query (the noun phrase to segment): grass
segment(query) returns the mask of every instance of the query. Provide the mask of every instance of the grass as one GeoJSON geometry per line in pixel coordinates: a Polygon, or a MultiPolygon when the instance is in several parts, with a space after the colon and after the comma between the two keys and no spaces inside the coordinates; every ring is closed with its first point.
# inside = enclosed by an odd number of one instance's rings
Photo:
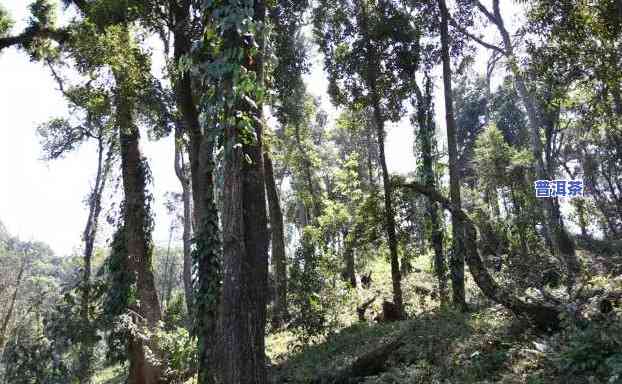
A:
{"type": "MultiPolygon", "coordinates": [[[[272,383],[306,383],[349,365],[357,358],[385,343],[400,337],[404,342],[401,347],[390,354],[385,372],[377,376],[365,378],[365,383],[477,383],[496,382],[517,383],[516,378],[522,375],[526,377],[539,367],[533,354],[524,351],[530,349],[535,336],[524,333],[525,327],[499,306],[493,306],[483,297],[467,272],[466,283],[467,299],[477,312],[466,314],[440,309],[438,302],[427,295],[418,294],[417,287],[434,291],[437,283],[427,255],[412,260],[413,272],[403,277],[402,283],[404,302],[410,319],[405,321],[385,324],[376,324],[370,321],[363,323],[357,322],[352,313],[344,313],[340,316],[342,327],[313,345],[301,346],[289,331],[270,334],[267,340],[267,351],[273,365],[272,383]]],[[[381,311],[382,300],[392,301],[390,265],[384,260],[375,260],[368,265],[366,271],[372,270],[373,283],[370,289],[357,288],[358,301],[363,302],[374,295],[378,296],[367,315],[369,320],[381,311]]]]}
{"type": "Polygon", "coordinates": [[[121,384],[126,382],[126,378],[127,374],[126,370],[123,366],[119,365],[112,366],[106,367],[96,373],[93,379],[94,384],[121,384]]]}
{"type": "MultiPolygon", "coordinates": [[[[512,371],[522,358],[520,352],[528,349],[535,336],[521,332],[522,328],[503,309],[492,307],[481,313],[465,314],[447,310],[436,310],[424,313],[411,320],[386,324],[372,325],[366,323],[353,325],[329,337],[322,343],[306,347],[290,355],[288,359],[273,369],[273,383],[306,383],[349,365],[357,358],[385,343],[399,337],[404,343],[390,354],[386,371],[377,376],[365,378],[365,383],[470,383],[501,382],[512,383],[521,381],[508,381],[504,377],[517,377],[512,371]]],[[[533,357],[526,353],[529,363],[523,363],[520,367],[521,375],[538,366],[533,364],[533,357]]]]}
{"type": "MultiPolygon", "coordinates": [[[[449,383],[472,384],[499,383],[503,384],[586,383],[616,383],[621,381],[599,381],[592,376],[593,372],[571,373],[560,371],[558,362],[564,339],[557,336],[544,338],[532,333],[526,325],[516,319],[500,306],[492,304],[483,297],[468,274],[466,279],[467,297],[473,312],[466,314],[439,308],[438,302],[428,296],[417,294],[417,287],[434,290],[436,281],[427,256],[412,260],[413,272],[403,277],[402,284],[409,320],[391,323],[358,322],[353,312],[357,302],[362,302],[373,296],[377,298],[367,315],[368,320],[380,311],[383,300],[392,300],[390,266],[384,259],[369,262],[365,271],[372,270],[373,283],[370,289],[357,288],[356,294],[349,293],[346,303],[340,302],[340,307],[330,309],[337,317],[337,325],[332,332],[309,345],[304,345],[289,331],[271,332],[266,339],[266,350],[271,366],[271,383],[306,384],[347,367],[358,358],[386,343],[398,339],[404,342],[389,354],[384,371],[374,376],[356,379],[358,383],[373,384],[389,383],[398,384],[449,383]],[[545,352],[541,345],[548,346],[545,352]]],[[[95,384],[112,384],[124,382],[124,373],[120,367],[110,367],[98,373],[95,384]]],[[[192,379],[185,384],[196,384],[192,379]]]]}

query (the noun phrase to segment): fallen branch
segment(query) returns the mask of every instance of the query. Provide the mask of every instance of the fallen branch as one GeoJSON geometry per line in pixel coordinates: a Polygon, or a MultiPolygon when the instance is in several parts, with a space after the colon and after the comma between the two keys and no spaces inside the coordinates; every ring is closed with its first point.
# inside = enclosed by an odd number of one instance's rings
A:
{"type": "Polygon", "coordinates": [[[366,321],[365,316],[365,314],[368,308],[375,300],[378,296],[378,294],[377,294],[372,297],[372,298],[358,306],[357,309],[358,321],[362,322],[366,321]]]}
{"type": "Polygon", "coordinates": [[[330,373],[316,377],[311,384],[347,384],[355,382],[355,379],[376,375],[383,372],[387,369],[386,363],[391,353],[396,350],[404,344],[404,337],[397,337],[396,339],[373,350],[359,357],[350,365],[334,373],[330,373]]]}

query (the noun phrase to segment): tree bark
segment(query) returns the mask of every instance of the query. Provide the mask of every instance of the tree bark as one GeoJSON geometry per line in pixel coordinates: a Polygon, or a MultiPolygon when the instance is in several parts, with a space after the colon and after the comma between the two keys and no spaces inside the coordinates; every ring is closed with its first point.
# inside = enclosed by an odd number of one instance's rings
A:
{"type": "MultiPolygon", "coordinates": [[[[441,51],[443,70],[444,98],[449,162],[450,196],[452,203],[457,207],[461,207],[461,199],[457,149],[456,138],[456,126],[453,109],[453,93],[451,85],[451,66],[449,50],[450,46],[448,26],[449,14],[445,0],[439,0],[439,5],[441,17],[441,43],[442,47],[441,51]]],[[[452,283],[453,301],[453,305],[463,311],[467,310],[465,295],[464,278],[464,246],[463,242],[464,234],[464,226],[458,216],[452,215],[452,232],[453,250],[450,260],[450,268],[452,283]]]]}
{"type": "MultiPolygon", "coordinates": [[[[246,100],[241,100],[234,95],[232,73],[228,73],[223,82],[224,99],[237,99],[232,108],[225,107],[225,168],[223,216],[223,261],[224,265],[222,334],[223,340],[223,382],[234,384],[263,384],[267,382],[265,348],[266,294],[268,270],[268,235],[262,149],[262,134],[261,103],[254,105],[246,100]],[[235,117],[239,111],[252,116],[255,138],[250,142],[242,142],[239,122],[235,117]]],[[[255,36],[257,41],[246,41],[233,26],[229,26],[223,33],[225,51],[243,48],[245,57],[243,65],[250,71],[257,74],[257,87],[263,86],[263,31],[260,27],[255,36]],[[259,53],[253,58],[250,51],[253,43],[259,45],[259,53]]],[[[256,0],[253,5],[253,21],[262,27],[265,16],[265,4],[260,0],[256,0]]],[[[242,12],[239,5],[232,3],[231,12],[242,12]]]]}
{"type": "Polygon", "coordinates": [[[398,252],[398,248],[395,225],[395,214],[392,203],[392,187],[385,157],[384,138],[384,123],[380,112],[379,103],[375,103],[374,108],[374,113],[379,151],[379,159],[382,171],[384,191],[385,215],[385,225],[390,253],[393,296],[394,303],[399,311],[401,316],[404,317],[403,299],[401,285],[401,273],[399,265],[398,252]]]}
{"type": "Polygon", "coordinates": [[[287,263],[285,249],[283,215],[281,209],[279,197],[275,181],[272,161],[268,153],[264,151],[264,167],[266,188],[269,211],[269,215],[271,236],[271,255],[276,284],[276,297],[273,312],[273,318],[272,322],[276,327],[281,327],[288,316],[287,297],[287,263]]]}
{"type": "Polygon", "coordinates": [[[348,240],[348,231],[346,230],[343,235],[344,239],[344,252],[345,271],[346,277],[349,281],[351,286],[356,289],[357,283],[356,279],[355,266],[354,247],[353,240],[348,240]]]}

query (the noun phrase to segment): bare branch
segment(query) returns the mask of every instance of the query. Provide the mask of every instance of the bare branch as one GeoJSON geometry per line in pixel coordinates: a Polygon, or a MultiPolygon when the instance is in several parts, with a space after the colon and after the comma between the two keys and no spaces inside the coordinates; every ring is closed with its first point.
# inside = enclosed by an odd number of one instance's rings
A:
{"type": "Polygon", "coordinates": [[[59,89],[64,96],[71,100],[71,96],[67,94],[64,87],[64,81],[56,71],[51,61],[52,60],[46,60],[46,63],[51,71],[52,75],[57,83],[59,87],[59,89]]]}
{"type": "Polygon", "coordinates": [[[475,4],[478,8],[489,20],[495,24],[496,24],[500,21],[478,0],[475,0],[475,4]]]}
{"type": "Polygon", "coordinates": [[[493,44],[487,42],[476,36],[472,34],[465,28],[459,25],[454,19],[450,17],[450,24],[459,31],[466,36],[484,47],[495,51],[500,53],[505,56],[507,55],[506,51],[499,47],[493,44]]]}

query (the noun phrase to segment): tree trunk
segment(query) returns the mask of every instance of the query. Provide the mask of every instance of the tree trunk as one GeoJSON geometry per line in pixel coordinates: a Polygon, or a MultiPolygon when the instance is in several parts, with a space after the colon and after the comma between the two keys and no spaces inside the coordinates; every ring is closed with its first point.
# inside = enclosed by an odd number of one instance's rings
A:
{"type": "Polygon", "coordinates": [[[301,154],[303,161],[303,176],[307,185],[307,188],[312,200],[312,208],[313,216],[312,220],[307,220],[310,221],[317,220],[321,214],[321,205],[318,194],[313,181],[312,170],[312,165],[310,160],[303,145],[302,144],[302,140],[300,134],[300,128],[299,124],[295,124],[294,130],[296,145],[301,154]]]}
{"type": "Polygon", "coordinates": [[[23,260],[16,280],[15,289],[12,297],[7,311],[2,321],[0,328],[0,351],[3,351],[6,340],[8,325],[13,314],[14,309],[18,294],[19,289],[25,269],[27,260],[26,259],[26,255],[24,255],[24,260],[23,260]]]}
{"type": "Polygon", "coordinates": [[[559,317],[560,311],[556,308],[540,303],[528,303],[515,296],[509,291],[498,285],[486,269],[477,249],[477,235],[476,226],[466,213],[434,189],[419,183],[412,182],[401,186],[412,189],[427,196],[440,204],[454,216],[459,216],[465,227],[465,241],[466,259],[471,275],[478,286],[487,297],[493,301],[503,305],[516,315],[526,317],[536,325],[542,331],[555,330],[559,328],[559,317]]]}
{"type": "Polygon", "coordinates": [[[382,171],[384,191],[385,215],[385,225],[390,253],[393,296],[394,303],[399,311],[401,316],[404,317],[404,313],[401,283],[401,274],[398,257],[398,248],[395,225],[395,214],[392,203],[392,187],[385,157],[384,138],[384,121],[380,113],[379,101],[374,104],[374,115],[379,152],[379,159],[382,171]]]}
{"type": "MultiPolygon", "coordinates": [[[[152,268],[151,219],[147,204],[148,204],[146,188],[148,177],[148,166],[140,151],[139,144],[139,131],[133,120],[133,102],[132,97],[133,91],[127,88],[124,74],[117,72],[115,76],[117,86],[116,105],[116,123],[119,134],[124,197],[124,222],[126,233],[126,243],[130,270],[135,274],[137,294],[139,303],[134,309],[139,325],[151,328],[155,327],[160,319],[160,308],[152,268]]],[[[145,357],[145,344],[139,337],[129,339],[129,359],[130,363],[128,380],[129,384],[150,384],[159,382],[160,370],[145,357]]]]}
{"type": "Polygon", "coordinates": [[[347,279],[352,287],[356,289],[357,283],[356,279],[355,266],[354,247],[353,240],[348,239],[348,232],[347,230],[343,232],[344,244],[344,250],[345,274],[347,279]]]}
{"type": "Polygon", "coordinates": [[[173,283],[173,267],[174,263],[171,259],[171,246],[173,235],[174,227],[172,222],[169,228],[169,239],[168,239],[166,255],[164,265],[164,276],[162,290],[162,308],[166,309],[170,302],[172,293],[173,283]]]}
{"type": "MultiPolygon", "coordinates": [[[[192,261],[197,269],[198,278],[193,292],[188,292],[191,285],[191,264],[186,260],[184,264],[184,281],[186,293],[197,299],[189,301],[194,305],[189,313],[195,322],[198,342],[198,384],[216,383],[219,374],[218,357],[219,339],[217,321],[219,314],[221,283],[221,255],[220,232],[218,224],[218,215],[214,199],[214,187],[213,178],[214,162],[213,158],[214,142],[211,134],[202,132],[199,120],[199,113],[194,100],[190,75],[187,71],[175,78],[174,87],[176,103],[181,115],[183,127],[189,138],[188,153],[190,165],[190,187],[194,211],[195,235],[196,249],[193,253],[192,261]]],[[[184,0],[183,4],[174,6],[175,17],[174,36],[174,62],[179,63],[182,57],[191,51],[190,27],[190,2],[184,0]]],[[[184,203],[184,209],[189,211],[190,200],[188,204],[184,203]]],[[[189,249],[189,242],[185,242],[189,249]]]]}
{"type": "Polygon", "coordinates": [[[577,211],[578,222],[580,229],[582,238],[588,238],[588,234],[587,227],[588,226],[587,219],[587,214],[585,206],[585,201],[583,198],[575,199],[575,207],[577,211]]]}
{"type": "MultiPolygon", "coordinates": [[[[263,384],[267,382],[265,349],[266,298],[268,267],[268,235],[262,149],[262,134],[261,103],[255,104],[235,97],[233,90],[233,73],[228,73],[223,82],[224,98],[237,101],[225,108],[225,156],[223,220],[223,260],[224,266],[222,319],[223,355],[223,382],[233,384],[263,384]],[[242,143],[240,122],[235,117],[240,112],[251,116],[256,139],[242,143]]],[[[262,50],[264,44],[261,29],[256,33],[257,41],[246,41],[233,26],[228,26],[223,35],[225,51],[244,48],[244,67],[257,74],[257,86],[262,86],[263,76],[262,50]],[[251,47],[255,42],[260,48],[256,57],[251,57],[251,47]]],[[[254,2],[254,22],[261,26],[265,16],[265,4],[259,0],[254,2]]],[[[243,11],[239,5],[230,4],[233,15],[243,11]]]]}
{"type": "MultiPolygon", "coordinates": [[[[448,22],[449,16],[445,0],[438,0],[441,16],[441,40],[442,48],[441,52],[443,67],[443,75],[445,110],[449,163],[450,193],[451,202],[457,207],[461,207],[460,185],[458,163],[458,159],[456,139],[456,126],[453,109],[453,94],[451,86],[451,66],[449,50],[450,46],[448,27],[448,22]]],[[[464,246],[463,242],[464,234],[464,227],[458,216],[452,215],[452,231],[453,251],[450,260],[450,269],[452,282],[453,300],[453,305],[463,311],[467,310],[465,297],[464,276],[464,246]]]]}
{"type": "Polygon", "coordinates": [[[272,323],[277,327],[281,327],[288,316],[287,299],[287,263],[285,250],[283,217],[280,205],[280,201],[274,177],[273,164],[268,152],[264,152],[264,167],[266,188],[269,211],[271,238],[271,255],[276,284],[276,297],[273,312],[273,318],[272,323]]]}
{"type": "Polygon", "coordinates": [[[367,24],[368,20],[366,5],[360,2],[356,3],[361,7],[361,31],[366,41],[366,47],[369,63],[366,75],[366,81],[370,91],[371,103],[373,110],[373,120],[375,127],[378,146],[378,160],[381,167],[384,193],[384,213],[385,229],[390,253],[391,271],[393,294],[393,300],[398,310],[401,317],[405,317],[401,284],[401,274],[398,255],[398,246],[396,234],[395,212],[393,206],[392,186],[385,156],[385,139],[384,124],[385,120],[381,110],[380,97],[377,86],[377,72],[380,67],[380,63],[375,50],[370,43],[369,33],[367,24]]]}
{"type": "MultiPolygon", "coordinates": [[[[425,96],[421,91],[415,80],[414,87],[417,99],[417,110],[416,114],[419,127],[419,131],[417,137],[420,143],[423,169],[423,183],[431,188],[435,188],[435,175],[433,167],[432,150],[432,139],[434,136],[434,126],[432,105],[431,82],[426,74],[425,96]]],[[[444,305],[448,303],[446,268],[445,257],[443,253],[443,232],[439,224],[438,209],[437,205],[432,199],[428,198],[427,211],[430,219],[431,241],[434,252],[434,265],[439,287],[439,294],[441,305],[444,305]]]]}
{"type": "Polygon", "coordinates": [[[190,181],[184,159],[183,126],[179,121],[175,131],[175,160],[174,167],[176,175],[182,187],[183,217],[183,232],[182,236],[183,246],[183,269],[182,276],[186,305],[189,319],[193,318],[192,312],[193,308],[192,277],[192,257],[191,253],[192,233],[192,218],[191,195],[190,181]]]}
{"type": "MultiPolygon", "coordinates": [[[[264,334],[265,316],[265,290],[267,283],[267,248],[265,199],[263,183],[262,161],[260,144],[233,147],[238,140],[238,127],[232,124],[226,128],[225,135],[226,150],[225,159],[225,169],[223,223],[223,255],[224,265],[223,306],[223,380],[228,383],[266,383],[264,334]],[[245,156],[250,157],[252,164],[243,164],[245,156]]],[[[258,140],[261,140],[261,128],[257,125],[258,140]]]]}
{"type": "Polygon", "coordinates": [[[374,153],[373,148],[374,144],[372,136],[371,128],[369,125],[364,128],[365,129],[366,147],[366,159],[368,182],[367,186],[369,191],[375,191],[376,187],[375,177],[374,177],[373,154],[374,153]]]}

